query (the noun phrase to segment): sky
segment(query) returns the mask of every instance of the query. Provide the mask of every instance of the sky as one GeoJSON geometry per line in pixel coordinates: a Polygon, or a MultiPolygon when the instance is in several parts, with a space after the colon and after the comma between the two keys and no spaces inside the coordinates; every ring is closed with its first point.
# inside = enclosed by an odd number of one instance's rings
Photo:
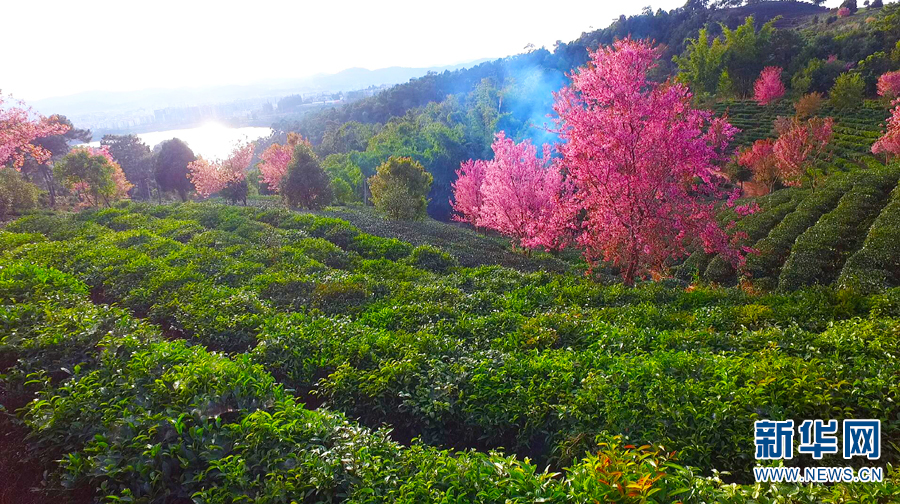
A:
{"type": "MultiPolygon", "coordinates": [[[[351,67],[375,69],[393,66],[416,67],[441,66],[520,53],[528,43],[551,48],[556,40],[572,41],[583,32],[608,26],[619,14],[639,14],[646,2],[597,0],[510,1],[472,0],[365,1],[255,0],[251,1],[147,0],[104,1],[90,0],[7,0],[0,5],[0,20],[3,27],[4,50],[0,52],[0,90],[28,101],[89,91],[121,91],[250,83],[268,79],[303,77],[319,73],[333,73],[351,67]]],[[[650,3],[654,10],[680,7],[685,0],[657,0],[650,3]]]]}

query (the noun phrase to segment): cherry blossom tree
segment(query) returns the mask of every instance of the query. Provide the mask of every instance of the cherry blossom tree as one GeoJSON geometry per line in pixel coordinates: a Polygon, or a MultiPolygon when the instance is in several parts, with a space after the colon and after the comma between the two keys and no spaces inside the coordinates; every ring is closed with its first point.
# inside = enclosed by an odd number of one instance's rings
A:
{"type": "Polygon", "coordinates": [[[199,194],[204,197],[229,189],[232,194],[226,195],[233,201],[246,198],[246,171],[252,159],[254,143],[241,143],[236,145],[229,157],[222,161],[218,160],[211,162],[201,157],[187,165],[191,180],[199,194]],[[242,191],[237,186],[243,186],[242,191]]]}
{"type": "Polygon", "coordinates": [[[752,172],[754,181],[764,185],[770,193],[780,177],[778,167],[774,153],[774,140],[770,139],[756,141],[752,146],[744,150],[738,157],[738,164],[746,167],[752,172]]]}
{"type": "Polygon", "coordinates": [[[33,145],[31,142],[37,139],[66,133],[69,129],[68,125],[37,115],[21,101],[15,101],[0,92],[0,167],[9,164],[18,171],[24,163],[26,155],[30,155],[39,164],[49,161],[51,154],[47,149],[33,145]]]}
{"type": "Polygon", "coordinates": [[[280,192],[280,187],[281,181],[287,172],[288,165],[290,164],[295,147],[301,143],[309,145],[309,142],[296,133],[288,133],[287,141],[284,145],[278,144],[274,144],[268,147],[260,156],[261,161],[258,166],[264,182],[270,189],[276,192],[280,192]]]}
{"type": "Polygon", "coordinates": [[[487,161],[470,161],[463,163],[459,172],[461,179],[454,184],[455,208],[460,214],[456,219],[471,222],[477,226],[495,230],[507,236],[512,236],[522,248],[543,248],[550,250],[561,248],[568,219],[560,207],[571,191],[557,165],[552,158],[549,145],[545,145],[541,157],[537,153],[537,149],[529,139],[518,144],[501,132],[496,135],[493,145],[494,159],[487,161]]]}
{"type": "Polygon", "coordinates": [[[817,178],[816,173],[817,166],[829,156],[828,145],[832,139],[834,122],[831,117],[825,118],[814,118],[804,121],[795,118],[790,120],[783,120],[776,123],[776,129],[780,135],[773,145],[773,152],[780,177],[785,185],[794,186],[802,186],[804,179],[809,181],[811,187],[815,188],[817,178]]]}
{"type": "MultiPolygon", "coordinates": [[[[647,75],[657,64],[661,51],[649,43],[625,39],[590,53],[591,62],[571,75],[572,84],[555,94],[555,110],[558,115],[559,134],[564,141],[559,148],[564,166],[574,186],[573,196],[568,200],[569,216],[579,215],[580,232],[577,241],[591,265],[602,259],[618,267],[626,284],[633,284],[636,278],[663,273],[672,258],[684,255],[690,244],[702,245],[707,252],[719,252],[735,266],[743,264],[745,250],[737,247],[715,218],[716,199],[726,196],[722,188],[725,178],[717,164],[726,160],[727,147],[736,130],[726,120],[692,107],[692,95],[686,86],[670,80],[662,84],[650,81],[647,75]]],[[[739,194],[732,192],[727,204],[731,206],[739,194]]]]}
{"type": "Polygon", "coordinates": [[[837,13],[838,17],[843,18],[848,17],[852,14],[851,10],[847,7],[842,6],[838,9],[837,13]]]}
{"type": "Polygon", "coordinates": [[[893,100],[900,97],[900,71],[894,71],[892,72],[888,72],[880,76],[877,83],[877,94],[889,100],[893,100]]]}
{"type": "Polygon", "coordinates": [[[470,160],[462,163],[460,169],[456,171],[457,180],[452,183],[453,195],[451,206],[456,213],[452,218],[457,221],[464,222],[477,226],[483,200],[482,187],[489,162],[482,160],[470,160]]]}
{"type": "Polygon", "coordinates": [[[785,93],[785,87],[781,79],[782,69],[779,67],[774,67],[770,66],[763,69],[758,78],[754,84],[754,99],[761,105],[769,105],[778,101],[785,93]]]}
{"type": "Polygon", "coordinates": [[[891,116],[887,122],[887,130],[881,138],[873,144],[871,150],[873,154],[884,154],[887,156],[900,154],[900,102],[895,102],[895,106],[891,112],[891,116]]]}

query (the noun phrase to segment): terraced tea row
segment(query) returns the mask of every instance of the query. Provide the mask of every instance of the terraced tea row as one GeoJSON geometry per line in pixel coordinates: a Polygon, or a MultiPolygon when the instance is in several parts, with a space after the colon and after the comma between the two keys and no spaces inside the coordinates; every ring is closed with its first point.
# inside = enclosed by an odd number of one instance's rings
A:
{"type": "Polygon", "coordinates": [[[729,470],[744,480],[753,462],[752,421],[764,417],[820,418],[841,410],[848,415],[885,418],[885,435],[896,436],[896,406],[884,400],[898,389],[896,364],[882,356],[896,338],[897,292],[863,298],[826,289],[756,296],[738,290],[696,289],[690,292],[648,285],[637,289],[598,285],[585,278],[541,273],[526,274],[500,268],[459,268],[441,251],[362,234],[342,221],[289,213],[192,204],[166,207],[132,206],[69,218],[37,216],[21,220],[1,235],[5,257],[70,271],[89,284],[94,299],[118,303],[162,326],[166,334],[220,349],[243,353],[307,400],[340,409],[368,426],[390,425],[399,440],[418,436],[429,444],[447,447],[505,448],[563,467],[594,451],[596,438],[619,433],[632,443],[656,443],[679,452],[679,460],[704,470],[729,470]],[[872,387],[850,388],[861,376],[872,387]],[[856,364],[846,366],[848,351],[856,364]]]}

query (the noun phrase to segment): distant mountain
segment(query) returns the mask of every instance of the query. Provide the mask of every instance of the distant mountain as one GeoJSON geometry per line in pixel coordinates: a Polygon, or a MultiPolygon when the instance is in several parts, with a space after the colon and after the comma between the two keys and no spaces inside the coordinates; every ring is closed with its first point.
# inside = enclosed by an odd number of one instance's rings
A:
{"type": "Polygon", "coordinates": [[[91,91],[65,96],[32,101],[33,108],[44,114],[60,113],[69,116],[78,116],[120,112],[141,109],[159,109],[169,107],[186,107],[243,100],[272,99],[294,94],[339,92],[363,89],[373,86],[392,85],[407,82],[411,79],[421,77],[431,72],[451,71],[476,65],[489,60],[485,59],[451,65],[423,68],[394,67],[372,70],[361,68],[350,68],[334,74],[317,74],[306,78],[290,79],[270,79],[247,85],[229,85],[192,88],[154,89],[120,92],[91,91]]]}

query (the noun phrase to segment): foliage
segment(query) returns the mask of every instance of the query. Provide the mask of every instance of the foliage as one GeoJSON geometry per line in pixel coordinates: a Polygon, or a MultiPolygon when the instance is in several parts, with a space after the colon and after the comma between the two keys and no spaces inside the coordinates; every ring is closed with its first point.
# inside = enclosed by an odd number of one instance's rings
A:
{"type": "Polygon", "coordinates": [[[229,157],[222,161],[217,160],[211,163],[201,157],[187,165],[190,178],[199,195],[206,197],[222,191],[224,196],[233,202],[242,201],[246,204],[247,188],[246,174],[252,158],[254,147],[253,143],[237,144],[229,157]]]}
{"type": "Polygon", "coordinates": [[[863,102],[865,85],[859,73],[844,73],[837,77],[833,87],[831,88],[829,100],[831,105],[838,110],[848,109],[859,106],[863,102]]]}
{"type": "Polygon", "coordinates": [[[332,191],[328,177],[322,168],[318,158],[307,143],[300,142],[294,147],[290,162],[283,177],[279,182],[278,191],[288,206],[294,208],[303,208],[312,209],[321,208],[331,203],[332,199],[332,191]]]}
{"type": "Polygon", "coordinates": [[[322,162],[323,168],[330,178],[336,202],[343,205],[347,205],[363,201],[362,193],[365,189],[363,182],[363,175],[359,166],[352,160],[350,155],[346,154],[330,154],[322,162]]]}
{"type": "Polygon", "coordinates": [[[722,181],[716,164],[734,133],[734,127],[709,113],[691,108],[689,91],[682,84],[668,83],[664,86],[647,80],[647,74],[656,64],[658,51],[646,43],[626,40],[592,53],[592,65],[573,75],[572,85],[557,93],[556,109],[564,143],[560,147],[563,162],[575,188],[575,196],[571,202],[573,215],[583,208],[585,213],[578,242],[589,261],[606,260],[620,268],[627,284],[646,274],[661,272],[671,257],[683,255],[690,240],[699,239],[707,249],[726,253],[735,265],[742,261],[741,251],[730,249],[728,237],[715,221],[712,205],[698,198],[698,193],[717,195],[722,181]]]}
{"type": "Polygon", "coordinates": [[[79,147],[68,154],[54,166],[55,176],[83,199],[83,203],[92,206],[97,206],[103,203],[108,206],[113,202],[125,197],[132,186],[127,180],[120,166],[114,161],[107,147],[97,149],[90,147],[79,147]]]}
{"type": "Polygon", "coordinates": [[[824,100],[823,94],[818,92],[805,94],[796,101],[794,105],[796,118],[804,119],[816,116],[821,108],[824,100]]]}
{"type": "MultiPolygon", "coordinates": [[[[719,89],[726,87],[722,81],[728,74],[727,69],[723,69],[727,47],[720,38],[715,37],[710,44],[708,28],[701,28],[698,33],[698,38],[687,40],[687,47],[683,56],[677,56],[673,59],[679,68],[678,78],[690,86],[696,95],[713,94],[731,90],[719,89]]],[[[726,77],[729,82],[730,77],[726,77]]]]}
{"type": "Polygon", "coordinates": [[[148,199],[152,196],[150,183],[153,178],[153,161],[150,148],[135,135],[104,135],[100,143],[107,148],[112,157],[117,161],[127,179],[135,187],[131,196],[135,199],[148,199]]]}
{"type": "Polygon", "coordinates": [[[765,67],[754,84],[754,98],[761,106],[769,105],[782,98],[785,92],[785,88],[781,79],[782,69],[779,67],[765,67]]]}
{"type": "Polygon", "coordinates": [[[756,141],[751,147],[744,150],[740,155],[738,159],[738,163],[747,168],[752,172],[754,181],[764,185],[770,193],[773,191],[776,183],[780,180],[780,175],[774,151],[774,141],[770,139],[756,141]]]}
{"type": "Polygon", "coordinates": [[[900,154],[900,103],[896,103],[895,107],[891,110],[891,116],[887,122],[887,128],[883,135],[871,146],[871,153],[876,154],[895,155],[900,154]]]}
{"type": "Polygon", "coordinates": [[[897,184],[900,173],[897,168],[892,167],[871,172],[863,172],[857,179],[852,189],[844,194],[837,206],[830,212],[823,215],[817,222],[798,237],[791,250],[790,256],[785,263],[779,279],[779,288],[791,290],[816,283],[829,284],[837,280],[842,267],[864,238],[867,230],[884,205],[886,197],[897,184]]]}
{"type": "Polygon", "coordinates": [[[161,190],[166,191],[175,191],[182,201],[186,201],[189,192],[194,189],[189,177],[188,166],[191,162],[195,161],[196,157],[191,149],[182,141],[176,138],[162,142],[154,148],[155,167],[154,172],[155,178],[161,190]]]}
{"type": "Polygon", "coordinates": [[[12,216],[20,215],[33,209],[37,206],[39,189],[34,185],[25,180],[20,174],[11,168],[0,168],[0,219],[6,219],[12,216]]]}
{"type": "Polygon", "coordinates": [[[282,180],[286,174],[294,153],[297,146],[304,144],[309,147],[309,143],[296,133],[289,133],[287,136],[287,141],[284,145],[278,144],[271,144],[260,156],[260,162],[258,166],[264,182],[268,187],[276,192],[280,191],[282,180]]]}
{"type": "Polygon", "coordinates": [[[33,157],[39,164],[48,161],[51,155],[50,151],[33,143],[36,139],[65,134],[70,128],[64,123],[36,115],[20,101],[14,101],[9,97],[0,93],[0,168],[9,164],[18,171],[24,163],[26,155],[33,157]]]}
{"type": "Polygon", "coordinates": [[[460,166],[461,177],[454,186],[455,207],[459,208],[461,221],[474,221],[475,226],[495,230],[504,235],[513,237],[518,244],[526,248],[544,247],[549,250],[557,249],[564,245],[565,231],[569,224],[563,206],[570,195],[571,189],[564,181],[559,167],[552,159],[549,146],[545,145],[543,155],[538,157],[536,147],[527,140],[518,144],[500,132],[492,146],[494,157],[491,161],[470,161],[460,166]],[[480,185],[476,186],[480,177],[480,185]]]}
{"type": "Polygon", "coordinates": [[[862,247],[848,259],[842,269],[838,283],[841,287],[849,288],[866,293],[880,292],[891,287],[900,285],[900,264],[895,259],[900,253],[900,183],[891,194],[891,199],[872,224],[867,233],[862,247]]]}
{"type": "Polygon", "coordinates": [[[827,158],[828,154],[826,147],[832,139],[834,121],[831,117],[823,119],[813,118],[804,121],[794,118],[779,126],[779,136],[772,147],[779,176],[784,184],[792,186],[801,186],[805,178],[811,187],[815,187],[817,180],[816,168],[820,162],[827,158]]]}
{"type": "Polygon", "coordinates": [[[426,214],[427,201],[426,197],[433,181],[433,176],[425,171],[422,165],[410,158],[404,157],[392,157],[378,167],[376,174],[369,178],[368,182],[375,208],[380,212],[391,219],[405,220],[416,220],[424,218],[426,214]]]}
{"type": "MultiPolygon", "coordinates": [[[[893,349],[900,304],[893,290],[868,297],[826,289],[762,295],[735,289],[603,286],[579,275],[518,272],[497,267],[457,268],[432,246],[417,248],[361,233],[340,220],[285,211],[190,203],[179,205],[128,205],[74,216],[46,215],[23,218],[0,235],[6,267],[0,269],[0,324],[14,329],[0,343],[0,355],[14,364],[4,375],[3,387],[34,398],[22,412],[33,442],[66,454],[50,468],[53,480],[71,488],[102,487],[107,495],[157,501],[199,495],[212,502],[303,494],[315,499],[372,499],[412,503],[460,495],[468,502],[514,500],[657,502],[746,502],[798,498],[811,502],[893,498],[892,468],[884,485],[805,486],[739,484],[752,480],[752,420],[776,411],[795,419],[831,415],[894,418],[898,407],[882,398],[895,387],[898,369],[893,349]],[[390,424],[401,439],[421,438],[405,446],[345,418],[338,410],[371,425],[390,424]],[[315,259],[363,250],[369,256],[334,271],[315,259]],[[186,244],[155,234],[180,222],[198,229],[186,244]],[[731,471],[736,485],[698,476],[714,469],[731,471]],[[563,469],[546,473],[520,458],[527,456],[563,469]],[[146,314],[165,331],[132,317],[125,309],[146,314]],[[478,449],[454,453],[432,448],[429,444],[478,449]],[[69,370],[64,380],[40,380],[61,369],[69,370]],[[94,304],[91,299],[117,303],[120,309],[94,304]],[[328,408],[302,407],[306,398],[328,408]],[[488,451],[505,445],[507,453],[488,451]]],[[[882,457],[889,468],[899,455],[886,445],[882,457]]],[[[896,423],[883,422],[884,437],[896,436],[896,423]]],[[[776,193],[769,198],[775,207],[787,200],[776,193]]],[[[821,465],[847,464],[825,459],[821,465]]]]}

